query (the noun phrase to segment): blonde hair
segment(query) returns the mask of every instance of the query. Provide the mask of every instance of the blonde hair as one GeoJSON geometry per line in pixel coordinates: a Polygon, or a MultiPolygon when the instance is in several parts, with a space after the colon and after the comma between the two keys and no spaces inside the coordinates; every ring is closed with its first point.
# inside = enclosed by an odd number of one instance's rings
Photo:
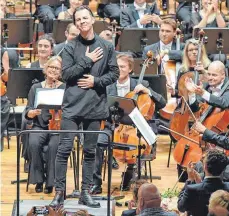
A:
{"type": "MultiPolygon", "coordinates": [[[[48,68],[53,61],[58,61],[61,65],[62,68],[62,58],[59,56],[54,56],[50,58],[45,64],[43,70],[43,72],[45,75],[46,78],[46,72],[48,68]]],[[[61,77],[61,72],[60,74],[60,79],[61,77]]]]}
{"type": "Polygon", "coordinates": [[[129,66],[129,67],[133,72],[134,66],[134,59],[132,55],[128,53],[120,53],[122,54],[118,54],[116,58],[119,59],[121,59],[127,62],[128,62],[129,66]]]}
{"type": "Polygon", "coordinates": [[[177,27],[177,24],[175,20],[170,18],[162,20],[161,24],[160,25],[166,24],[171,26],[173,29],[173,31],[176,31],[177,27]]]}
{"type": "MultiPolygon", "coordinates": [[[[190,70],[189,69],[191,65],[191,63],[188,57],[188,47],[191,43],[192,44],[197,46],[199,42],[198,40],[194,39],[190,39],[188,40],[187,40],[185,45],[182,64],[181,66],[182,72],[186,72],[190,70]]],[[[210,62],[210,61],[207,55],[206,50],[204,45],[202,45],[201,50],[201,57],[200,61],[202,62],[204,68],[207,68],[209,66],[210,62]]]]}
{"type": "Polygon", "coordinates": [[[216,207],[216,206],[220,206],[227,209],[229,208],[229,193],[226,191],[222,190],[218,190],[211,194],[211,196],[209,202],[209,209],[212,209],[216,207]]]}

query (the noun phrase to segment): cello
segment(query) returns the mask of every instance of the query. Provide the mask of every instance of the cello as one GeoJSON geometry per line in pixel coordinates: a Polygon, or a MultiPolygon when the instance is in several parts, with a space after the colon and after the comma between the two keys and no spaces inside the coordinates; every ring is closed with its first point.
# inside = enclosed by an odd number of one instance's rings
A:
{"type": "MultiPolygon", "coordinates": [[[[178,82],[178,93],[181,97],[182,95],[181,101],[181,105],[179,109],[175,110],[170,122],[170,126],[169,126],[171,130],[179,132],[180,134],[184,134],[187,129],[190,113],[186,103],[184,102],[188,100],[188,92],[185,86],[185,79],[188,77],[193,79],[196,85],[199,81],[199,73],[196,69],[194,72],[187,72],[183,74],[180,78],[178,82]]],[[[203,44],[207,42],[206,41],[204,37],[204,32],[199,31],[199,35],[198,50],[197,58],[196,62],[199,62],[201,60],[202,52],[201,54],[203,44]]],[[[178,141],[181,137],[177,134],[176,134],[172,132],[170,134],[172,138],[176,141],[178,141]]]]}
{"type": "MultiPolygon", "coordinates": [[[[120,124],[115,130],[114,133],[114,142],[122,144],[130,144],[138,146],[139,144],[139,138],[137,135],[137,129],[132,126],[120,124]]],[[[144,118],[148,120],[152,119],[155,109],[155,104],[152,100],[148,94],[137,94],[133,91],[127,93],[126,98],[130,98],[135,100],[137,102],[137,106],[139,110],[144,117],[144,118]]],[[[132,164],[136,163],[136,157],[138,154],[138,147],[136,150],[126,151],[115,149],[113,150],[113,154],[116,159],[122,162],[127,162],[128,164],[132,164]]],[[[147,66],[151,60],[152,59],[152,55],[151,51],[148,55],[148,59],[146,59],[144,63],[138,80],[138,84],[141,84],[143,80],[144,74],[147,66]]],[[[145,138],[141,138],[140,143],[143,147],[144,151],[142,151],[142,155],[146,155],[150,154],[151,150],[151,146],[143,139],[145,138]]]]}

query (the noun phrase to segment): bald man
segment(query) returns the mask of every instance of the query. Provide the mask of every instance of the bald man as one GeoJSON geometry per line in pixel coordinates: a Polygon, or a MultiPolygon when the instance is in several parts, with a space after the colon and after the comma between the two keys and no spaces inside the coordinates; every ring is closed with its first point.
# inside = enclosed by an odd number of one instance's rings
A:
{"type": "Polygon", "coordinates": [[[172,212],[167,212],[165,211],[160,207],[161,203],[161,198],[160,193],[157,188],[154,184],[146,183],[142,185],[141,186],[138,191],[138,197],[137,210],[137,214],[140,216],[174,216],[178,215],[172,212]]]}
{"type": "Polygon", "coordinates": [[[223,110],[229,108],[229,88],[228,86],[221,96],[219,98],[219,95],[223,87],[225,87],[226,83],[227,83],[228,79],[225,75],[225,68],[224,64],[220,61],[213,61],[209,66],[207,74],[207,78],[208,80],[207,84],[203,84],[197,85],[194,84],[193,80],[192,80],[188,78],[185,80],[185,84],[187,89],[189,93],[189,103],[191,108],[193,112],[197,112],[199,109],[199,103],[202,102],[207,102],[209,105],[223,109],[223,110]]]}

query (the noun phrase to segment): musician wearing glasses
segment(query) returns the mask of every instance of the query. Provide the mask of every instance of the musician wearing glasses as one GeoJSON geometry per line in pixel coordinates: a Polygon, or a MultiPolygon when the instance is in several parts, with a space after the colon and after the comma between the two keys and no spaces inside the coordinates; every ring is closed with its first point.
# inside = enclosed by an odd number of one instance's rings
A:
{"type": "MultiPolygon", "coordinates": [[[[59,141],[59,137],[58,135],[39,133],[30,133],[29,138],[28,150],[30,165],[30,174],[28,180],[30,184],[36,184],[35,191],[38,193],[43,192],[43,185],[46,181],[44,192],[45,194],[52,193],[53,188],[54,184],[55,172],[55,161],[57,149],[59,141]],[[48,145],[48,149],[45,153],[45,160],[46,165],[44,166],[44,158],[42,157],[43,147],[48,145]],[[46,166],[46,174],[45,172],[45,168],[46,166]]],[[[49,130],[49,125],[50,115],[49,110],[43,109],[38,109],[34,108],[36,90],[39,88],[50,88],[65,89],[65,84],[60,81],[59,80],[61,76],[62,60],[60,57],[51,57],[44,66],[45,81],[38,83],[34,84],[31,88],[28,97],[28,103],[26,107],[25,116],[26,120],[32,120],[33,123],[32,130],[49,130]]]]}
{"type": "Polygon", "coordinates": [[[160,25],[162,20],[161,19],[159,16],[159,10],[158,10],[156,2],[155,1],[152,5],[148,5],[146,2],[146,0],[135,0],[133,4],[131,4],[125,9],[121,12],[121,25],[122,27],[133,28],[149,28],[153,27],[153,23],[157,24],[155,25],[160,25]]]}

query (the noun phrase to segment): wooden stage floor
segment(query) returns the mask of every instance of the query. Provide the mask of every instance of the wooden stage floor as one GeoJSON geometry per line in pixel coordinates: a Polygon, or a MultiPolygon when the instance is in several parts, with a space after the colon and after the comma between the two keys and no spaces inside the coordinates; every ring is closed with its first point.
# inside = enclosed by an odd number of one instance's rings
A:
{"type": "MultiPolygon", "coordinates": [[[[13,203],[16,198],[16,185],[11,185],[11,181],[16,179],[16,140],[13,136],[10,142],[10,149],[7,149],[7,143],[5,140],[5,147],[4,151],[0,153],[1,155],[1,215],[6,216],[10,216],[12,212],[13,203]]],[[[158,187],[161,192],[173,187],[177,179],[176,164],[172,156],[171,159],[170,168],[167,168],[167,163],[169,147],[170,140],[168,136],[164,135],[160,135],[158,140],[157,151],[157,158],[151,163],[152,167],[153,175],[157,176],[161,176],[161,180],[153,180],[153,183],[158,187]]],[[[20,183],[20,200],[25,199],[50,200],[53,198],[54,194],[47,195],[43,193],[35,193],[35,185],[29,185],[29,190],[27,194],[26,189],[26,183],[20,183]]],[[[121,167],[117,170],[113,170],[112,181],[112,189],[115,187],[119,187],[121,179],[121,174],[124,169],[124,164],[119,163],[121,167]]],[[[68,166],[67,181],[67,194],[70,194],[74,188],[73,175],[73,169],[68,166]]],[[[123,195],[125,195],[125,199],[119,201],[123,203],[123,207],[116,207],[116,216],[121,215],[121,212],[127,208],[124,205],[124,201],[130,200],[132,195],[131,192],[123,192],[123,195]]],[[[21,158],[21,179],[27,178],[27,174],[23,172],[23,165],[24,161],[21,158]]],[[[107,180],[103,184],[103,192],[105,196],[107,189],[107,180]]],[[[119,190],[113,195],[120,195],[119,190]]],[[[80,168],[80,182],[81,180],[81,166],[80,168]]]]}

